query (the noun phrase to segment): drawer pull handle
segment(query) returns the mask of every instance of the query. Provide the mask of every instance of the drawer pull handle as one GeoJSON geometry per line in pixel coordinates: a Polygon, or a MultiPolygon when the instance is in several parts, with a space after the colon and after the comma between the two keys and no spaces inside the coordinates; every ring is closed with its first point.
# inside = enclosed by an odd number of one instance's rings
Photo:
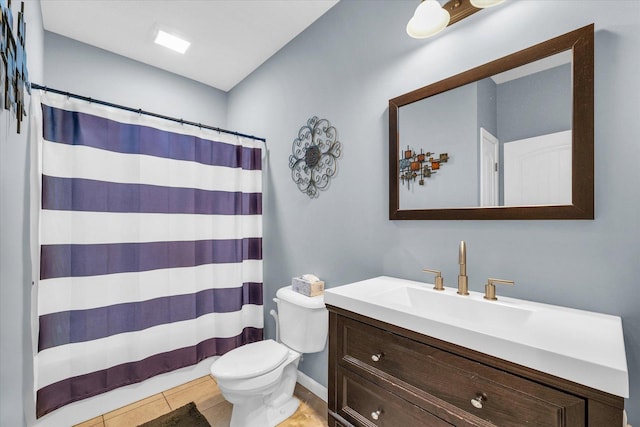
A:
{"type": "Polygon", "coordinates": [[[373,362],[377,362],[382,358],[383,354],[384,353],[379,353],[371,355],[371,359],[373,362]]]}
{"type": "Polygon", "coordinates": [[[371,418],[374,420],[378,420],[382,412],[380,409],[379,409],[374,412],[371,413],[371,418]]]}
{"type": "Polygon", "coordinates": [[[475,398],[471,399],[471,402],[474,407],[478,409],[482,409],[483,407],[483,402],[487,402],[487,398],[486,394],[482,393],[478,393],[475,398]]]}

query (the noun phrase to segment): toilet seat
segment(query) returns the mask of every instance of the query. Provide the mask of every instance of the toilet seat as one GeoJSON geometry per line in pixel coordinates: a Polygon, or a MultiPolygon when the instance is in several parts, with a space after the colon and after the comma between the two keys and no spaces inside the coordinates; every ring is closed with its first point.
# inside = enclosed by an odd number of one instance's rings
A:
{"type": "Polygon", "coordinates": [[[215,361],[211,367],[211,373],[215,378],[222,379],[240,379],[256,377],[272,371],[285,361],[289,355],[289,350],[286,346],[270,339],[244,345],[230,351],[215,361]]]}

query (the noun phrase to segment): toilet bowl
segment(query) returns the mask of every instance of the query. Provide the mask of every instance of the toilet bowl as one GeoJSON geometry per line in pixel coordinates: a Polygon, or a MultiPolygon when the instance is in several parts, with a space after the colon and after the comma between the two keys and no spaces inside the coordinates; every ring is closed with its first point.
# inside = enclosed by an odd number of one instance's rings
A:
{"type": "Polygon", "coordinates": [[[292,291],[290,286],[278,290],[275,300],[278,305],[278,328],[282,343],[270,339],[244,345],[228,352],[215,361],[210,368],[210,372],[226,400],[233,404],[230,427],[274,427],[292,415],[298,408],[299,402],[293,395],[297,377],[297,369],[302,353],[320,351],[325,348],[328,329],[328,313],[324,305],[323,297],[306,297],[292,291]]]}
{"type": "Polygon", "coordinates": [[[293,395],[297,377],[297,368],[300,357],[300,353],[272,340],[266,340],[245,345],[229,352],[212,364],[211,369],[211,374],[215,379],[225,399],[234,405],[230,427],[258,427],[275,426],[289,417],[298,409],[299,402],[293,395]]]}

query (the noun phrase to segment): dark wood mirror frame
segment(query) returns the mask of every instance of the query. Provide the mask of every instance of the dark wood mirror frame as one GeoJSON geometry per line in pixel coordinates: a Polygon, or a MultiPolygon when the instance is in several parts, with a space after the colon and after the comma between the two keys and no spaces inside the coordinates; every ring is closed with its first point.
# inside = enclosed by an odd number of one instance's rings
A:
{"type": "Polygon", "coordinates": [[[389,100],[389,220],[395,220],[523,219],[594,219],[594,25],[592,24],[456,75],[389,100]],[[398,119],[399,107],[404,106],[423,99],[494,75],[567,50],[571,50],[573,55],[572,68],[572,205],[471,207],[463,208],[400,210],[399,191],[399,149],[400,145],[398,119]]]}

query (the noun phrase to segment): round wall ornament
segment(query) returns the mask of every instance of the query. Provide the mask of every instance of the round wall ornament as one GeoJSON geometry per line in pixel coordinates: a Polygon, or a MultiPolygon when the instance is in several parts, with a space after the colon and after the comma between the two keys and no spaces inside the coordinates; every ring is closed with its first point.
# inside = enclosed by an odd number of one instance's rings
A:
{"type": "Polygon", "coordinates": [[[337,173],[337,160],[342,154],[342,145],[337,139],[337,131],[328,120],[314,116],[308,120],[306,125],[300,128],[298,136],[293,142],[292,153],[289,158],[289,166],[291,170],[292,178],[299,190],[306,194],[311,198],[315,198],[319,195],[318,191],[326,189],[332,177],[337,173]]]}

